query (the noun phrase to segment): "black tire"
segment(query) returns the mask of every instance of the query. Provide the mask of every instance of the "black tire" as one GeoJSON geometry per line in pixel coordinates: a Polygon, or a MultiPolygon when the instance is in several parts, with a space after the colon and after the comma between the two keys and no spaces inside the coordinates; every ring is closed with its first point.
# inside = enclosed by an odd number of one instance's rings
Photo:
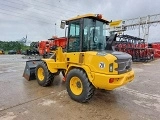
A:
{"type": "MultiPolygon", "coordinates": [[[[84,103],[91,99],[94,94],[94,91],[95,89],[91,82],[89,81],[87,76],[85,72],[83,70],[79,69],[72,69],[72,71],[71,69],[67,75],[66,81],[66,85],[67,91],[69,95],[71,98],[72,99],[76,101],[84,103]],[[80,78],[79,79],[81,83],[79,84],[81,84],[80,87],[82,87],[82,92],[78,95],[75,94],[74,91],[73,92],[70,84],[71,84],[71,79],[74,77],[80,78]]],[[[78,87],[79,89],[78,85],[78,81],[76,84],[77,89],[78,87]]]]}
{"type": "Polygon", "coordinates": [[[50,86],[53,82],[54,78],[54,76],[48,69],[47,65],[43,62],[39,63],[41,64],[38,64],[35,70],[35,73],[36,79],[39,85],[43,86],[44,87],[50,86]],[[38,70],[41,69],[43,70],[43,74],[44,78],[40,79],[38,75],[38,73],[39,75],[38,70]]]}

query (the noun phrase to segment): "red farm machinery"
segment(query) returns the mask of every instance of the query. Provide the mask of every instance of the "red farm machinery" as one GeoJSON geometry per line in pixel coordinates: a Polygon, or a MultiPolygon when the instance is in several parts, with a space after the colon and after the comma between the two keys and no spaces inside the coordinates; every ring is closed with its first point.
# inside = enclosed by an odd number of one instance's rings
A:
{"type": "Polygon", "coordinates": [[[49,57],[51,52],[51,49],[53,46],[62,47],[62,49],[65,49],[66,47],[67,41],[66,43],[67,39],[65,37],[62,37],[58,38],[52,38],[45,41],[40,41],[38,44],[38,49],[39,55],[42,55],[45,59],[45,57],[49,57]]]}
{"type": "Polygon", "coordinates": [[[155,43],[150,43],[148,44],[149,48],[153,48],[154,50],[154,58],[160,58],[160,42],[153,42],[155,43]]]}
{"type": "MultiPolygon", "coordinates": [[[[155,58],[160,58],[160,43],[153,43],[147,44],[145,41],[145,39],[143,39],[136,37],[128,35],[118,35],[114,41],[115,42],[114,45],[115,50],[118,51],[129,53],[132,57],[132,60],[135,62],[145,62],[153,60],[155,58]]],[[[34,49],[37,49],[37,52],[42,56],[45,58],[49,57],[52,52],[51,53],[51,48],[55,46],[61,46],[63,50],[65,50],[67,43],[67,38],[65,37],[54,37],[47,40],[43,40],[34,45],[34,49]]],[[[109,40],[107,38],[106,41],[108,41],[109,40]]],[[[111,44],[109,42],[106,43],[109,44],[107,43],[111,44]]],[[[108,45],[110,46],[112,45],[108,45]]]]}
{"type": "Polygon", "coordinates": [[[149,48],[147,42],[146,44],[145,40],[140,38],[128,35],[118,35],[117,39],[115,43],[115,49],[118,51],[120,51],[128,53],[131,55],[132,55],[132,60],[136,62],[142,61],[143,62],[149,61],[154,59],[154,48],[149,48]]]}
{"type": "Polygon", "coordinates": [[[32,55],[33,53],[33,55],[37,54],[44,57],[45,58],[49,57],[51,53],[51,49],[53,46],[62,47],[62,49],[65,49],[66,47],[67,41],[66,43],[67,39],[65,37],[61,37],[57,38],[58,37],[54,37],[52,38],[47,40],[43,40],[39,42],[34,42],[31,44],[32,48],[32,50],[27,50],[26,53],[28,55],[32,55]]]}

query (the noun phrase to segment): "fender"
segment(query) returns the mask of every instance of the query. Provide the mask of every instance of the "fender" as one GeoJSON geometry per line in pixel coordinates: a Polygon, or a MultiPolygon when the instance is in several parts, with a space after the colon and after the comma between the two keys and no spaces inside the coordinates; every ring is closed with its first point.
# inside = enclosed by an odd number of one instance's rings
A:
{"type": "Polygon", "coordinates": [[[92,82],[94,79],[94,74],[92,73],[91,72],[90,68],[88,66],[84,65],[79,65],[71,64],[68,66],[68,70],[67,68],[65,75],[67,75],[70,70],[74,68],[78,68],[83,69],[86,73],[90,82],[92,82]]]}
{"type": "Polygon", "coordinates": [[[54,68],[52,64],[56,63],[55,62],[55,60],[53,59],[42,59],[42,61],[44,61],[47,65],[48,69],[51,73],[55,73],[59,70],[55,68],[54,68]]]}

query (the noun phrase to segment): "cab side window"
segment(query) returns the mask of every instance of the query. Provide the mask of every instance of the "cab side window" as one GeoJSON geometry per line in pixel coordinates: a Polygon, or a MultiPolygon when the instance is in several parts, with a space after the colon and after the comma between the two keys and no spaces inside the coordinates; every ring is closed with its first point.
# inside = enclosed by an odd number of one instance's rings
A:
{"type": "Polygon", "coordinates": [[[79,21],[75,21],[71,23],[70,24],[69,32],[68,39],[68,52],[79,52],[80,50],[80,22],[79,21]]]}

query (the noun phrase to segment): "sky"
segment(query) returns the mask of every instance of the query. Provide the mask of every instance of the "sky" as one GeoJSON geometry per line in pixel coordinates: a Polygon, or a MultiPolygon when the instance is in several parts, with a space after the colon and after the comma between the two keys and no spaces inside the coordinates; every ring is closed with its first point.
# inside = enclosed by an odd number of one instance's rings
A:
{"type": "MultiPolygon", "coordinates": [[[[0,41],[14,41],[19,40],[27,35],[28,42],[45,40],[50,38],[53,36],[64,37],[65,33],[64,29],[60,29],[60,24],[61,20],[65,20],[76,16],[82,14],[91,13],[98,14],[102,14],[104,19],[105,18],[108,20],[119,20],[128,19],[146,16],[160,13],[160,1],[158,0],[144,0],[0,0],[0,41]]],[[[157,41],[160,42],[160,23],[156,27],[154,26],[150,27],[149,42],[153,42],[157,41]]],[[[124,33],[134,36],[138,36],[138,29],[133,30],[129,30],[124,33]]]]}

